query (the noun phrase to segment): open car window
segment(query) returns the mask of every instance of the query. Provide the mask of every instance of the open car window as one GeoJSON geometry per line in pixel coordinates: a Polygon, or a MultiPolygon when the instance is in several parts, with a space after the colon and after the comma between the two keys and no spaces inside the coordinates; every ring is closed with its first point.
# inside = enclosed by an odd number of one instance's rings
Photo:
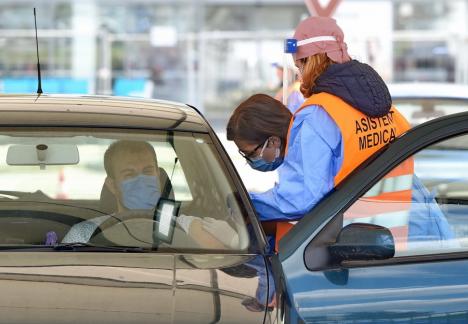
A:
{"type": "Polygon", "coordinates": [[[379,181],[344,213],[344,226],[353,223],[363,223],[384,226],[390,230],[395,240],[395,257],[440,254],[468,251],[468,135],[462,135],[438,142],[423,149],[399,165],[379,181]]]}
{"type": "Polygon", "coordinates": [[[249,238],[243,209],[238,203],[236,189],[208,135],[188,132],[122,132],[99,130],[68,129],[26,129],[4,130],[0,133],[0,247],[19,246],[52,246],[77,243],[104,246],[126,246],[157,250],[195,251],[200,250],[248,250],[249,238]]]}

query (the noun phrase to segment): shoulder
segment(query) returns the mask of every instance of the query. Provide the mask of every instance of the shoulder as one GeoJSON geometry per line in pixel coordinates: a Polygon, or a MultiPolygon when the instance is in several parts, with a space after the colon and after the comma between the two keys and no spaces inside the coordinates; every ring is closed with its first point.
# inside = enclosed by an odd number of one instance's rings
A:
{"type": "Polygon", "coordinates": [[[88,242],[89,238],[100,225],[112,215],[104,215],[100,216],[87,220],[83,221],[73,225],[62,241],[62,243],[79,242],[88,242]]]}
{"type": "Polygon", "coordinates": [[[307,147],[307,150],[317,151],[318,146],[328,147],[338,155],[339,155],[341,150],[342,136],[341,130],[327,112],[320,105],[312,105],[307,106],[296,114],[294,120],[290,133],[290,146],[296,146],[307,147]]]}
{"type": "Polygon", "coordinates": [[[335,122],[332,118],[321,106],[317,105],[310,105],[303,108],[300,112],[296,114],[293,125],[293,127],[310,130],[314,132],[323,137],[327,137],[328,135],[333,134],[340,135],[341,133],[339,128],[335,122]]]}

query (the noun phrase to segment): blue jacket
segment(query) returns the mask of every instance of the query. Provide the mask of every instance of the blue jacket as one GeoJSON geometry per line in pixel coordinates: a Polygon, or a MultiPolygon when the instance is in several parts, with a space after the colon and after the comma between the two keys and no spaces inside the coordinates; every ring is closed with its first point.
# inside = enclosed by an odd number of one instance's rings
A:
{"type": "Polygon", "coordinates": [[[296,115],[291,131],[288,148],[288,153],[285,157],[282,165],[278,168],[279,182],[271,189],[263,193],[251,193],[251,198],[261,220],[297,220],[314,207],[334,186],[334,178],[341,167],[343,156],[343,150],[341,132],[329,115],[320,106],[315,106],[304,109],[296,115]]]}
{"type": "Polygon", "coordinates": [[[455,236],[446,218],[440,208],[438,204],[434,198],[434,194],[429,192],[417,176],[413,176],[412,193],[412,201],[409,220],[409,232],[408,236],[410,242],[421,241],[433,241],[454,239],[455,236]]]}

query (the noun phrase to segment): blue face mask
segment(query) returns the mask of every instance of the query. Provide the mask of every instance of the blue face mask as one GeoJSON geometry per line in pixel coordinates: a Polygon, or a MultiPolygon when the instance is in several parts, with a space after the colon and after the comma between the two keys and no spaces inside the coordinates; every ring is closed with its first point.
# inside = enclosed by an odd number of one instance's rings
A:
{"type": "Polygon", "coordinates": [[[161,195],[159,182],[157,176],[138,175],[138,176],[122,181],[120,185],[123,206],[130,210],[137,209],[144,209],[148,210],[155,207],[161,195]]]}
{"type": "Polygon", "coordinates": [[[248,160],[247,161],[252,168],[256,170],[264,172],[271,171],[272,171],[278,168],[283,162],[283,158],[280,157],[280,150],[278,147],[276,150],[275,159],[271,162],[267,162],[262,158],[263,152],[263,148],[259,157],[248,160]]]}

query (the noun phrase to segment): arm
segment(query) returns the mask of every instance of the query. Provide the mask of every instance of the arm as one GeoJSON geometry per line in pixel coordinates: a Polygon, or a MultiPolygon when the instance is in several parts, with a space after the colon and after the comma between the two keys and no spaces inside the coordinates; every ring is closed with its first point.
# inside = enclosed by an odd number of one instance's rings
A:
{"type": "Polygon", "coordinates": [[[286,219],[295,220],[300,218],[314,207],[334,186],[334,177],[341,167],[342,155],[341,132],[329,115],[321,107],[309,107],[297,115],[292,129],[288,152],[283,164],[279,169],[279,182],[271,189],[263,193],[251,193],[251,198],[262,222],[277,219],[285,220],[286,219]]]}
{"type": "Polygon", "coordinates": [[[203,224],[201,219],[195,218],[190,225],[189,234],[197,243],[200,247],[216,249],[225,249],[226,247],[223,243],[214,236],[203,228],[203,224]]]}
{"type": "Polygon", "coordinates": [[[231,248],[237,248],[239,244],[239,236],[236,230],[229,225],[227,221],[214,219],[209,217],[202,218],[193,216],[182,215],[177,218],[177,223],[183,230],[188,235],[197,243],[197,245],[203,248],[220,249],[231,248]]]}
{"type": "Polygon", "coordinates": [[[434,197],[423,184],[417,176],[413,176],[412,195],[412,200],[410,212],[408,241],[426,241],[449,240],[454,239],[455,236],[446,218],[442,212],[434,197]]]}

